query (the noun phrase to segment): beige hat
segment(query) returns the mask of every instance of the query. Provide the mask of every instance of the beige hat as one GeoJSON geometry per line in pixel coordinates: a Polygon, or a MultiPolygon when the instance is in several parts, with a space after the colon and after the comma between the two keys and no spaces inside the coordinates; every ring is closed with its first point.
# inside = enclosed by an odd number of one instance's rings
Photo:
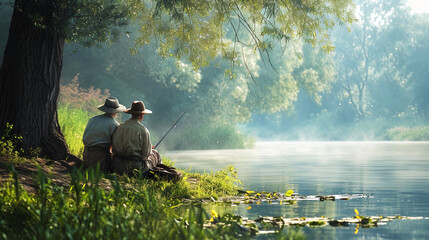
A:
{"type": "Polygon", "coordinates": [[[109,97],[105,100],[105,104],[103,105],[99,105],[97,108],[102,111],[108,113],[119,113],[125,111],[126,107],[123,105],[119,104],[117,98],[113,97],[109,97]]]}
{"type": "Polygon", "coordinates": [[[133,114],[137,114],[142,113],[146,114],[150,114],[153,112],[150,110],[145,108],[144,103],[141,101],[134,101],[131,106],[131,108],[124,111],[124,113],[133,114]]]}

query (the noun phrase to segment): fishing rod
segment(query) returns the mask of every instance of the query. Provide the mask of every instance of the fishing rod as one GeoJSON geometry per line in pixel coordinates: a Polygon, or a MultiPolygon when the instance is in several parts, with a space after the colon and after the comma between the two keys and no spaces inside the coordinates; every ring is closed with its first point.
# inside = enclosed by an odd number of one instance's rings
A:
{"type": "Polygon", "coordinates": [[[185,113],[186,112],[183,112],[180,117],[176,120],[172,126],[167,132],[159,141],[155,146],[154,148],[156,148],[163,140],[176,125],[183,116],[185,113]]]}

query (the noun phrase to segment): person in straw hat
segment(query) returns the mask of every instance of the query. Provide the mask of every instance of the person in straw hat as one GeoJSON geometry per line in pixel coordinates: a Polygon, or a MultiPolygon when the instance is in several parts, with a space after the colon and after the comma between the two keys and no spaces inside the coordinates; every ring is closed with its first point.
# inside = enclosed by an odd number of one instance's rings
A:
{"type": "Polygon", "coordinates": [[[89,167],[96,168],[98,164],[101,170],[109,170],[111,162],[111,154],[112,136],[114,131],[120,124],[114,119],[118,113],[122,112],[127,108],[123,105],[119,104],[119,101],[114,97],[108,97],[103,105],[96,107],[101,111],[105,113],[94,117],[89,120],[83,134],[83,142],[85,146],[83,154],[83,163],[84,167],[89,167]]]}
{"type": "Polygon", "coordinates": [[[149,170],[158,170],[157,165],[162,164],[162,159],[159,153],[154,148],[152,145],[149,131],[141,122],[146,114],[151,114],[152,110],[146,109],[143,101],[134,101],[131,106],[131,108],[124,111],[124,113],[131,114],[131,118],[120,125],[113,134],[112,141],[112,148],[114,156],[112,162],[112,170],[117,173],[122,174],[131,174],[135,170],[140,170],[143,176],[146,176],[149,172],[149,170]]]}

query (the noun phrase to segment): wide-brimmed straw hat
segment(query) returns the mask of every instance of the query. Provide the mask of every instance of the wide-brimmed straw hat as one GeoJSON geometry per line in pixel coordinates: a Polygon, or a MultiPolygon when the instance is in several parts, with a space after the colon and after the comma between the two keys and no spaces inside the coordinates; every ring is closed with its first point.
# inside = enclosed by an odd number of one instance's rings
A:
{"type": "Polygon", "coordinates": [[[138,114],[142,113],[146,114],[150,114],[153,112],[150,110],[145,108],[145,106],[143,102],[141,101],[134,101],[131,106],[131,108],[124,111],[124,113],[133,114],[138,114]]]}
{"type": "Polygon", "coordinates": [[[123,105],[119,104],[118,99],[114,97],[108,97],[105,101],[104,105],[99,105],[97,108],[102,111],[108,113],[118,113],[122,112],[126,110],[126,107],[123,105]]]}

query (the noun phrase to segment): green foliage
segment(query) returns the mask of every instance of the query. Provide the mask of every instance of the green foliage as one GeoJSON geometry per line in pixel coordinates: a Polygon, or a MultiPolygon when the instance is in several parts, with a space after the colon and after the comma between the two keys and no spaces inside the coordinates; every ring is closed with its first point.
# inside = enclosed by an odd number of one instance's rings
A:
{"type": "Polygon", "coordinates": [[[82,157],[84,145],[83,144],[82,139],[85,128],[88,121],[91,117],[93,115],[89,113],[81,108],[74,108],[67,104],[60,104],[57,111],[58,115],[58,120],[63,134],[65,138],[69,148],[70,152],[75,156],[82,157]]]}
{"type": "MultiPolygon", "coordinates": [[[[208,173],[194,173],[186,171],[182,171],[183,176],[183,180],[175,183],[166,181],[156,181],[125,176],[119,176],[113,175],[113,177],[105,176],[112,179],[118,178],[120,182],[125,184],[125,189],[141,192],[148,191],[153,195],[167,200],[171,205],[181,204],[180,199],[195,199],[208,198],[212,197],[216,199],[220,197],[236,195],[241,184],[240,180],[238,178],[236,169],[232,166],[229,166],[220,171],[208,173]]],[[[167,159],[163,159],[164,164],[172,163],[167,159]]]]}
{"type": "Polygon", "coordinates": [[[192,127],[190,125],[186,131],[182,131],[182,134],[176,136],[170,141],[169,147],[176,149],[232,149],[247,148],[252,147],[255,141],[254,139],[240,132],[233,126],[225,124],[226,125],[214,125],[216,126],[206,125],[196,126],[192,127]]]}
{"type": "Polygon", "coordinates": [[[419,112],[429,116],[429,97],[427,93],[429,86],[428,75],[429,77],[429,62],[426,60],[429,53],[429,33],[426,28],[429,24],[429,19],[424,15],[419,16],[414,16],[413,21],[411,20],[407,29],[411,29],[411,38],[416,40],[412,42],[411,47],[406,48],[410,53],[405,57],[401,56],[406,67],[407,72],[411,73],[410,79],[407,83],[407,86],[411,88],[411,91],[408,95],[412,98],[412,102],[419,112]]]}
{"type": "Polygon", "coordinates": [[[57,23],[65,39],[69,42],[78,42],[87,47],[94,45],[99,45],[105,43],[110,44],[117,41],[121,28],[127,25],[128,21],[127,17],[128,11],[127,7],[119,1],[103,0],[87,0],[83,1],[79,0],[73,0],[69,1],[60,1],[59,5],[65,13],[62,17],[62,15],[58,16],[57,23]]]}
{"type": "Polygon", "coordinates": [[[186,179],[191,179],[195,183],[190,186],[191,190],[191,196],[198,198],[206,198],[213,197],[216,199],[223,196],[229,196],[236,195],[241,184],[240,180],[238,178],[237,174],[237,170],[232,166],[228,166],[221,171],[199,174],[201,173],[191,173],[185,172],[184,177],[186,179]]]}
{"type": "MultiPolygon", "coordinates": [[[[189,129],[198,128],[200,124],[233,126],[237,123],[244,123],[259,113],[269,114],[262,123],[268,128],[275,128],[273,133],[289,130],[293,131],[303,124],[307,133],[317,139],[317,128],[335,133],[330,139],[341,139],[352,131],[353,138],[358,136],[367,137],[352,128],[339,129],[346,124],[354,125],[356,120],[362,120],[363,116],[371,120],[395,116],[413,107],[420,115],[427,112],[426,82],[425,54],[427,47],[426,21],[424,17],[410,16],[402,1],[388,2],[359,1],[360,8],[367,11],[359,11],[361,21],[350,27],[351,33],[342,27],[333,32],[331,37],[336,46],[336,55],[327,55],[322,51],[294,40],[293,35],[289,36],[286,47],[281,44],[269,44],[265,38],[281,39],[286,36],[275,37],[280,29],[278,25],[268,26],[256,25],[255,29],[265,36],[256,46],[272,50],[269,57],[262,51],[257,50],[251,45],[258,41],[249,36],[247,31],[236,31],[231,27],[241,25],[236,17],[225,14],[236,7],[232,4],[220,2],[214,3],[187,1],[181,2],[160,1],[142,6],[133,5],[136,23],[156,21],[157,17],[150,19],[154,13],[162,15],[160,32],[168,32],[166,37],[153,33],[159,38],[153,39],[145,35],[151,41],[144,41],[135,34],[138,28],[133,26],[129,37],[122,38],[120,44],[108,49],[80,50],[89,54],[77,53],[80,59],[68,64],[66,55],[64,69],[71,78],[78,70],[82,73],[81,85],[114,89],[117,97],[126,104],[137,99],[143,99],[148,107],[157,112],[144,120],[155,139],[164,133],[177,115],[184,111],[188,113],[180,124],[183,132],[177,128],[161,146],[172,146],[190,137],[197,138],[198,134],[188,134],[189,129]],[[158,53],[164,56],[186,55],[185,51],[204,51],[198,44],[208,44],[209,39],[199,40],[198,21],[194,30],[191,23],[181,28],[190,30],[177,31],[185,22],[199,16],[191,14],[201,11],[200,16],[207,16],[207,21],[211,21],[212,15],[203,15],[211,9],[200,9],[205,4],[214,4],[218,21],[228,20],[223,26],[222,42],[234,47],[235,53],[218,52],[237,60],[237,65],[214,57],[212,65],[192,72],[192,62],[182,60],[160,58],[158,53]],[[126,56],[136,37],[139,44],[152,43],[146,47],[138,47],[135,56],[126,56]],[[371,16],[382,15],[385,21],[372,21],[371,16]],[[181,40],[189,40],[192,34],[192,46],[181,44],[181,40]],[[248,46],[233,44],[236,36],[248,46]],[[154,39],[171,44],[157,45],[154,39]],[[188,49],[173,51],[174,46],[188,49]],[[291,117],[292,109],[297,115],[291,117]],[[308,126],[316,121],[316,126],[308,126]],[[190,10],[185,11],[181,4],[190,10]],[[334,62],[340,63],[335,67],[334,62]]],[[[216,148],[217,140],[206,138],[207,134],[202,134],[203,146],[197,141],[189,141],[178,149],[216,148]]],[[[267,20],[280,16],[278,10],[267,4],[267,20]]],[[[380,127],[374,135],[384,135],[385,124],[377,123],[380,127]]],[[[143,31],[157,31],[155,25],[145,24],[143,31]]],[[[254,11],[261,8],[260,1],[252,1],[254,11]]],[[[297,8],[313,3],[294,2],[297,8]]],[[[225,146],[234,148],[235,143],[224,140],[225,146]]],[[[223,47],[212,43],[208,51],[223,47]]],[[[252,16],[246,14],[247,7],[243,7],[243,17],[252,16]]],[[[272,136],[267,131],[262,130],[262,134],[272,136]]],[[[315,36],[309,32],[310,39],[315,36]]],[[[316,37],[323,36],[316,32],[316,37]]],[[[333,23],[327,20],[328,25],[333,23]]]]}
{"type": "Polygon", "coordinates": [[[326,25],[324,31],[332,27],[333,22],[329,20],[321,22],[319,26],[300,23],[300,33],[294,32],[295,19],[305,20],[314,17],[313,22],[339,14],[342,21],[351,6],[349,1],[332,1],[332,9],[326,9],[318,3],[298,3],[288,7],[301,14],[296,16],[286,9],[283,2],[279,3],[280,9],[257,2],[223,2],[193,1],[177,2],[159,1],[155,3],[130,2],[131,13],[143,36],[137,37],[133,33],[137,26],[131,26],[129,34],[122,39],[122,43],[112,48],[100,50],[92,49],[89,58],[79,53],[86,61],[72,61],[69,66],[64,68],[69,76],[80,70],[84,87],[94,86],[113,89],[122,103],[142,99],[148,107],[156,113],[146,118],[144,124],[147,125],[155,139],[163,134],[172,122],[174,117],[185,110],[188,114],[180,124],[184,131],[175,131],[162,145],[177,149],[241,148],[251,146],[253,140],[237,131],[236,124],[248,121],[253,112],[272,113],[291,109],[301,89],[306,90],[320,103],[322,93],[329,91],[333,73],[321,67],[326,61],[311,60],[320,64],[312,68],[311,64],[300,60],[296,53],[301,51],[303,44],[299,42],[285,48],[272,42],[308,35],[314,40],[313,31],[308,30],[326,25]],[[248,31],[242,31],[246,20],[255,23],[257,27],[247,29],[265,37],[252,39],[248,31]],[[149,45],[147,47],[133,48],[133,56],[128,56],[129,47],[135,39],[138,45],[149,45]],[[263,20],[261,12],[271,8],[271,15],[263,20]],[[228,47],[234,41],[246,43],[233,49],[228,47]],[[271,71],[261,67],[269,62],[277,69],[271,71]],[[230,61],[221,60],[220,54],[238,64],[231,65],[230,61]],[[282,27],[273,25],[268,22],[278,20],[282,27]],[[176,56],[176,61],[162,57],[176,56]],[[289,33],[284,35],[286,25],[290,25],[288,29],[289,33]],[[274,50],[268,58],[265,53],[270,50],[274,50]],[[311,15],[324,10],[317,17],[311,15]],[[345,11],[333,13],[341,8],[345,11]],[[206,65],[211,61],[215,62],[210,66],[206,65]],[[157,43],[147,44],[156,39],[157,43]],[[242,60],[237,56],[240,51],[242,60]],[[182,60],[186,56],[189,61],[182,60]],[[258,28],[264,26],[264,31],[258,28]],[[272,64],[271,59],[277,59],[272,64]]]}
{"type": "Polygon", "coordinates": [[[405,127],[397,127],[389,129],[385,137],[387,140],[400,141],[429,141],[429,127],[427,126],[422,126],[418,127],[411,127],[413,128],[405,127]]]}
{"type": "Polygon", "coordinates": [[[204,224],[210,217],[199,204],[187,206],[184,210],[180,208],[180,200],[170,195],[163,193],[167,191],[162,182],[134,179],[130,182],[122,182],[126,178],[112,175],[111,180],[112,190],[106,190],[100,187],[100,183],[103,177],[99,171],[93,170],[83,172],[75,169],[71,176],[71,188],[56,187],[39,169],[38,180],[38,194],[29,196],[19,183],[17,173],[12,167],[12,180],[4,185],[0,190],[0,227],[1,237],[5,239],[26,239],[30,238],[45,239],[66,238],[75,239],[98,239],[102,238],[117,239],[169,239],[173,238],[188,239],[229,239],[239,237],[248,237],[241,229],[225,227],[219,228],[205,229],[204,224]]]}
{"type": "MultiPolygon", "coordinates": [[[[104,102],[105,97],[109,95],[109,90],[102,91],[96,87],[84,88],[80,86],[76,75],[71,83],[65,84],[61,86],[58,114],[60,126],[71,151],[75,156],[81,156],[83,149],[82,136],[87,122],[92,115],[99,113],[96,106],[104,102]]],[[[181,129],[191,129],[188,131],[184,131],[185,135],[171,134],[168,139],[171,144],[169,146],[174,149],[188,149],[192,148],[197,149],[230,148],[243,148],[252,146],[254,140],[240,132],[231,124],[214,125],[210,124],[198,125],[201,127],[195,128],[193,120],[181,121],[181,129]]],[[[203,105],[195,97],[195,104],[200,103],[198,107],[207,109],[211,108],[216,109],[217,107],[208,99],[204,100],[208,102],[203,105]]],[[[149,121],[149,127],[152,133],[155,132],[155,137],[157,128],[153,128],[151,123],[152,115],[147,118],[149,121]]],[[[237,113],[230,116],[225,116],[224,122],[232,118],[236,118],[241,114],[237,113]]],[[[207,119],[211,114],[204,112],[196,115],[207,119]]],[[[212,91],[208,84],[203,91],[212,91]]],[[[224,100],[232,103],[233,105],[233,99],[228,99],[224,100]]],[[[165,99],[163,95],[154,97],[165,99]]],[[[198,90],[194,94],[201,94],[198,90]]],[[[146,105],[150,107],[149,103],[145,101],[146,105]]],[[[165,122],[170,125],[173,122],[165,122]]],[[[166,130],[162,128],[162,134],[166,130]]],[[[190,89],[186,87],[186,92],[190,89]]],[[[157,121],[156,117],[153,122],[157,121]]],[[[180,75],[175,76],[180,77],[180,75]]]]}
{"type": "Polygon", "coordinates": [[[337,72],[338,100],[350,104],[353,108],[356,119],[361,119],[387,111],[394,114],[397,110],[404,111],[408,105],[404,103],[407,99],[404,84],[409,77],[404,68],[404,55],[410,48],[405,45],[413,41],[408,32],[407,24],[409,17],[405,7],[405,1],[396,1],[392,2],[363,0],[359,2],[360,9],[359,14],[360,22],[353,25],[351,29],[353,34],[349,34],[342,29],[338,29],[335,44],[337,48],[336,60],[339,64],[337,72]],[[384,20],[374,21],[374,17],[384,20]]]}
{"type": "MultiPolygon", "coordinates": [[[[306,42],[314,45],[319,44],[325,49],[329,50],[333,48],[329,40],[329,35],[325,33],[332,28],[335,22],[348,23],[354,21],[352,12],[353,6],[351,1],[345,0],[333,0],[321,2],[315,1],[308,2],[304,1],[274,1],[270,3],[263,1],[247,1],[242,0],[226,1],[222,0],[212,1],[186,0],[177,2],[167,1],[157,1],[154,5],[137,2],[130,4],[132,16],[142,27],[138,30],[142,33],[136,42],[141,45],[150,43],[152,39],[156,39],[159,43],[158,51],[161,56],[168,57],[173,56],[179,59],[186,56],[195,67],[207,66],[212,61],[221,54],[226,59],[238,62],[239,51],[233,43],[239,43],[250,46],[254,52],[268,53],[276,41],[286,43],[291,38],[303,38],[306,42]],[[228,35],[229,41],[223,37],[228,35]]],[[[241,61],[245,61],[244,55],[241,61]]]]}
{"type": "Polygon", "coordinates": [[[22,160],[20,156],[23,152],[23,150],[19,147],[21,142],[22,142],[22,137],[16,135],[12,133],[13,125],[8,123],[5,125],[3,132],[0,136],[0,156],[4,156],[11,160],[11,161],[18,162],[22,160]]]}
{"type": "Polygon", "coordinates": [[[302,47],[302,64],[298,68],[294,70],[294,74],[298,80],[298,84],[300,88],[304,90],[309,96],[313,98],[318,105],[322,105],[322,94],[330,93],[331,89],[331,84],[335,82],[335,72],[334,59],[329,55],[322,51],[311,48],[308,44],[302,47]]]}
{"type": "Polygon", "coordinates": [[[249,125],[257,131],[260,137],[271,138],[279,133],[284,133],[280,138],[291,140],[361,140],[424,139],[424,135],[410,129],[427,125],[428,99],[428,70],[426,57],[429,50],[427,28],[429,21],[422,15],[411,15],[405,1],[373,1],[363,0],[357,2],[360,21],[352,25],[349,32],[342,28],[336,29],[331,36],[336,47],[335,55],[323,55],[306,47],[303,48],[302,57],[303,64],[294,69],[294,76],[298,81],[299,88],[306,91],[300,91],[297,98],[289,98],[291,91],[284,98],[294,100],[294,114],[286,110],[282,110],[278,113],[262,116],[253,114],[253,121],[249,125]],[[405,132],[410,128],[408,136],[405,132]]]}
{"type": "MultiPolygon", "coordinates": [[[[219,61],[219,66],[211,66],[193,72],[191,65],[186,62],[160,59],[152,46],[141,48],[135,56],[126,55],[126,46],[131,40],[123,39],[126,43],[103,50],[95,49],[87,50],[85,54],[79,51],[75,57],[65,57],[64,78],[71,78],[77,71],[81,72],[79,81],[85,89],[93,85],[113,90],[121,103],[126,104],[137,99],[142,99],[148,108],[155,112],[142,122],[149,128],[154,139],[160,138],[170,126],[181,112],[186,111],[187,113],[177,129],[164,141],[161,147],[167,146],[171,149],[194,149],[239,148],[251,146],[253,140],[239,132],[235,124],[249,121],[252,112],[260,112],[269,113],[290,110],[298,97],[298,91],[305,90],[319,103],[322,99],[322,94],[329,91],[333,77],[332,57],[303,44],[298,41],[285,49],[275,48],[275,53],[270,57],[281,59],[273,63],[276,71],[262,67],[268,60],[252,52],[250,48],[245,49],[247,69],[236,69],[234,79],[225,76],[225,69],[231,66],[227,61],[219,61]],[[300,60],[294,52],[303,51],[304,60],[300,60]],[[249,77],[247,70],[252,73],[255,82],[249,77]]],[[[84,102],[85,107],[90,105],[84,102]]]]}

